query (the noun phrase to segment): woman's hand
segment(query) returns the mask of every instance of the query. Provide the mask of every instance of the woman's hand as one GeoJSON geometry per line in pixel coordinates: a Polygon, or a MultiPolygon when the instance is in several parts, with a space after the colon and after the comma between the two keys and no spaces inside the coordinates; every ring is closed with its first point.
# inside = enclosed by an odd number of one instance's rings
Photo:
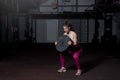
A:
{"type": "Polygon", "coordinates": [[[72,41],[68,41],[68,45],[72,45],[72,41]]]}
{"type": "Polygon", "coordinates": [[[57,41],[55,41],[55,45],[57,45],[57,41]]]}

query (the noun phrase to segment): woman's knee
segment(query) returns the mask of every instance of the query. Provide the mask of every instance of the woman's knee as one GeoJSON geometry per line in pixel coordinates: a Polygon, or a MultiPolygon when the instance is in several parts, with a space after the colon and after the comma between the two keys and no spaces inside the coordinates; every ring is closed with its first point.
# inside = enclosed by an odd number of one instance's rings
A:
{"type": "Polygon", "coordinates": [[[77,51],[76,51],[73,56],[74,59],[78,59],[78,58],[81,54],[82,53],[82,49],[81,49],[77,51]]]}
{"type": "Polygon", "coordinates": [[[78,59],[78,56],[77,55],[73,55],[74,60],[75,59],[78,59]]]}

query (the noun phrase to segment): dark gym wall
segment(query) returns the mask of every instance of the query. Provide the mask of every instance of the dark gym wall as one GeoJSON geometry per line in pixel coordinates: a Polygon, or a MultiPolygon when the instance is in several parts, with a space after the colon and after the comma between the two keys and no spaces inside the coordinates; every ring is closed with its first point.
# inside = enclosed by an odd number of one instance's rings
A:
{"type": "MultiPolygon", "coordinates": [[[[66,0],[68,1],[60,0],[46,0],[44,1],[40,0],[41,2],[34,1],[34,3],[32,6],[32,0],[28,3],[21,0],[16,1],[12,0],[12,2],[8,1],[10,0],[3,0],[5,1],[0,0],[1,8],[0,7],[1,13],[0,11],[1,31],[1,41],[2,43],[9,42],[15,42],[13,41],[18,40],[22,41],[32,39],[33,42],[42,43],[50,43],[55,41],[58,37],[62,35],[63,31],[62,30],[64,19],[31,19],[33,18],[29,15],[27,14],[55,14],[64,12],[68,12],[69,15],[69,12],[77,12],[86,13],[86,10],[93,10],[94,8],[99,6],[93,6],[94,3],[95,5],[95,1],[97,1],[96,3],[98,4],[103,2],[104,4],[104,1],[100,0],[99,1],[95,0],[66,0]],[[53,8],[53,3],[57,3],[57,8],[53,8]],[[13,8],[13,6],[17,6],[16,8],[13,8]],[[16,4],[14,3],[18,3],[18,5],[16,4]],[[23,6],[25,7],[23,10],[23,6]],[[11,5],[12,5],[11,8],[10,5],[11,5]],[[20,4],[23,3],[25,4],[20,4]],[[9,3],[10,3],[9,5],[8,4],[9,3]],[[38,4],[39,2],[39,6],[38,4]],[[35,5],[36,3],[36,7],[35,5]],[[9,6],[9,8],[7,7],[9,6]],[[10,7],[11,9],[9,9],[10,7]]],[[[95,19],[87,18],[82,18],[78,19],[68,19],[68,20],[74,27],[78,35],[79,41],[82,43],[91,43],[93,39],[95,32],[95,19]]],[[[117,15],[113,15],[113,19],[114,17],[116,18],[112,20],[112,35],[118,36],[117,37],[117,39],[118,43],[120,39],[119,32],[120,34],[119,24],[119,22],[118,24],[119,18],[114,16],[116,16],[117,15]],[[117,18],[117,22],[116,20],[117,18]]],[[[104,34],[105,28],[104,19],[98,19],[99,24],[98,33],[99,33],[98,38],[100,42],[101,40],[101,38],[104,34]]],[[[89,15],[92,16],[94,15],[89,15]]]]}

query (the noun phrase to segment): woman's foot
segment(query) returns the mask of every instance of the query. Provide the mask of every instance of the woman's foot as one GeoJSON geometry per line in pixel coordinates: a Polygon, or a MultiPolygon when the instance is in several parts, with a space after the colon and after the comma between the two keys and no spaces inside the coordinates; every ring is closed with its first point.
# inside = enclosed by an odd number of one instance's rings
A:
{"type": "Polygon", "coordinates": [[[80,76],[82,72],[81,70],[77,70],[76,75],[75,73],[76,76],[80,76]]]}
{"type": "Polygon", "coordinates": [[[58,72],[66,72],[66,68],[63,67],[59,69],[58,72]]]}

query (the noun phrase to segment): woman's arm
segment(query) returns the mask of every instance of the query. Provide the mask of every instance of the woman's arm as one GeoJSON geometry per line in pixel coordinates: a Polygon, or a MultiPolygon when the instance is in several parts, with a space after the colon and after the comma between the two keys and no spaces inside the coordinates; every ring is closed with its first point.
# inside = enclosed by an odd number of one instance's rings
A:
{"type": "Polygon", "coordinates": [[[74,41],[73,45],[77,45],[77,41],[78,43],[77,39],[77,35],[74,31],[73,38],[73,43],[74,41]]]}

